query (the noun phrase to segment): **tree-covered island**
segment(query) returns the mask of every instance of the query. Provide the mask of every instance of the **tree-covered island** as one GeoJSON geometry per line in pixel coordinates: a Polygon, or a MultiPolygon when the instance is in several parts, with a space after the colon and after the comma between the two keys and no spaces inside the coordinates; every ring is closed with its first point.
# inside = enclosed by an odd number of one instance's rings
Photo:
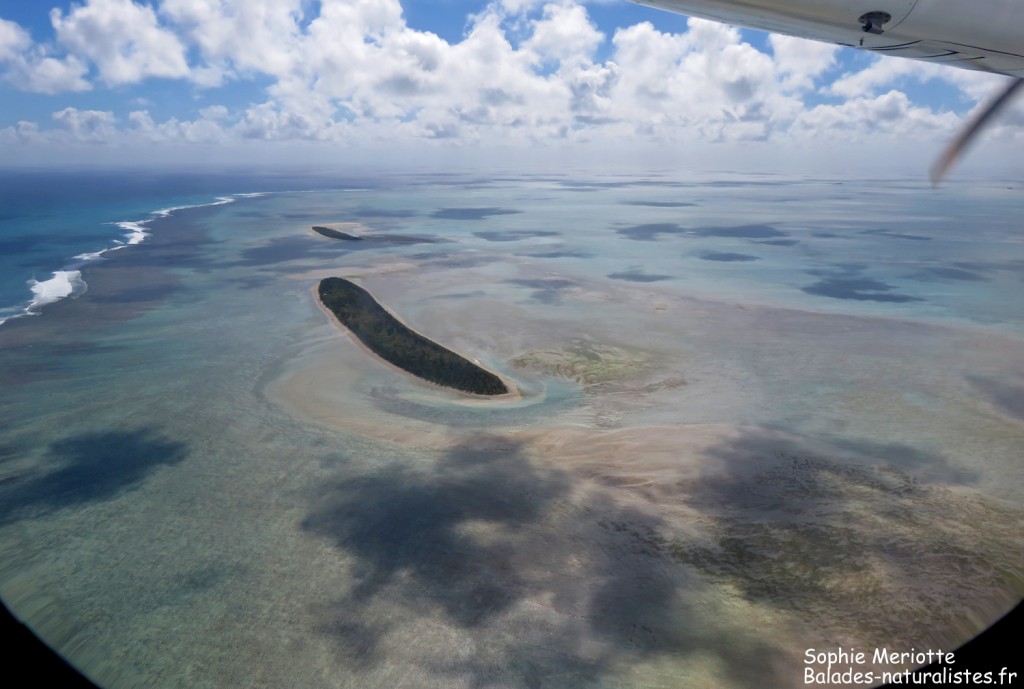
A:
{"type": "Polygon", "coordinates": [[[346,241],[363,241],[363,238],[358,236],[353,235],[331,228],[323,226],[312,226],[312,230],[318,234],[328,238],[346,241]]]}
{"type": "Polygon", "coordinates": [[[393,317],[364,289],[345,279],[333,277],[322,280],[318,287],[318,296],[322,304],[368,348],[383,359],[402,369],[427,381],[466,392],[489,396],[506,394],[510,391],[499,377],[410,329],[393,317]]]}

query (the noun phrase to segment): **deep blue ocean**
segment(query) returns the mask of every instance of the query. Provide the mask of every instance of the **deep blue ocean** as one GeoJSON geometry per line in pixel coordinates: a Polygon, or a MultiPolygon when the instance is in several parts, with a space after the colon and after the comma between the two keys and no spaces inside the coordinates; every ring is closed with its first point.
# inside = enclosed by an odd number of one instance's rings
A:
{"type": "Polygon", "coordinates": [[[66,172],[0,170],[0,321],[28,312],[37,313],[41,307],[60,298],[80,293],[88,287],[80,281],[80,269],[123,247],[145,240],[146,224],[174,209],[218,203],[252,191],[321,188],[339,184],[341,180],[329,177],[274,175],[89,171],[66,172]]]}

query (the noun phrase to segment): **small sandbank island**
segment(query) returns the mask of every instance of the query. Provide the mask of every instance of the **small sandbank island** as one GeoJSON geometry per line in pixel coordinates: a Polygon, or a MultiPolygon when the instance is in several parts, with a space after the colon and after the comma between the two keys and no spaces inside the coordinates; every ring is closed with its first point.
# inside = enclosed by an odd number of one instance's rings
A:
{"type": "Polygon", "coordinates": [[[363,238],[358,236],[353,235],[328,227],[318,225],[316,226],[312,226],[312,231],[320,235],[328,238],[346,241],[363,241],[363,238]]]}
{"type": "Polygon", "coordinates": [[[322,306],[376,355],[404,371],[432,383],[471,394],[489,396],[509,395],[512,391],[499,376],[412,330],[395,318],[364,289],[343,278],[332,277],[321,280],[317,289],[318,298],[322,306]]]}

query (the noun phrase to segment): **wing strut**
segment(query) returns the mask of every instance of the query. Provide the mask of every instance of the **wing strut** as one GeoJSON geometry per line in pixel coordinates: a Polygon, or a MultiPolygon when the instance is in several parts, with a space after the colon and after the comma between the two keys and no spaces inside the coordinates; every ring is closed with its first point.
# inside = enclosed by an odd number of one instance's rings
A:
{"type": "Polygon", "coordinates": [[[950,144],[931,168],[930,175],[933,185],[938,185],[963,151],[977,134],[983,129],[993,116],[1005,106],[1024,83],[1024,79],[1013,79],[999,96],[989,104],[973,118],[950,144]]]}

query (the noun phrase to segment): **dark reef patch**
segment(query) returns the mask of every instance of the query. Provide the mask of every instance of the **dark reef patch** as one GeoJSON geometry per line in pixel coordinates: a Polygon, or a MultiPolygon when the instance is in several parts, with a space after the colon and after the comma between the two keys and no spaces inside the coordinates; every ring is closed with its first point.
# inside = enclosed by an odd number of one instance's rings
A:
{"type": "Polygon", "coordinates": [[[706,261],[727,262],[750,262],[760,260],[760,257],[746,254],[731,252],[726,252],[708,251],[700,254],[699,258],[706,261]]]}
{"type": "Polygon", "coordinates": [[[439,219],[456,220],[482,220],[494,216],[516,214],[521,213],[522,211],[511,209],[495,207],[468,207],[466,208],[442,208],[433,212],[430,217],[439,219]]]}
{"type": "Polygon", "coordinates": [[[590,191],[610,189],[633,188],[679,188],[689,186],[684,183],[667,180],[637,179],[636,180],[606,181],[574,180],[564,180],[559,183],[562,188],[572,191],[590,191]]]}
{"type": "Polygon", "coordinates": [[[674,276],[662,274],[647,274],[637,269],[633,270],[609,274],[608,277],[613,279],[641,283],[650,283],[672,279],[674,276]]]}
{"type": "Polygon", "coordinates": [[[931,241],[931,238],[926,236],[894,232],[886,229],[874,229],[870,230],[862,230],[860,234],[877,236],[881,236],[898,239],[914,241],[931,241]]]}
{"type": "Polygon", "coordinates": [[[535,290],[531,296],[532,299],[538,302],[548,304],[554,304],[559,302],[561,298],[561,292],[566,289],[575,285],[572,281],[564,279],[513,279],[504,281],[507,283],[529,288],[535,290]]]}
{"type": "Polygon", "coordinates": [[[353,558],[356,582],[329,607],[322,608],[320,630],[350,662],[373,667],[388,661],[383,642],[393,623],[380,615],[381,604],[405,617],[428,619],[436,610],[446,622],[502,646],[502,653],[460,654],[442,665],[424,666],[423,686],[446,686],[449,676],[482,688],[500,675],[509,686],[590,686],[622,664],[649,657],[717,657],[734,685],[750,689],[763,686],[778,649],[744,630],[725,631],[688,623],[693,613],[685,597],[700,597],[706,585],[666,552],[668,527],[659,517],[616,502],[610,492],[592,491],[582,500],[571,497],[576,476],[532,462],[528,448],[509,438],[484,434],[466,438],[427,469],[397,463],[372,472],[324,482],[301,526],[353,558]],[[544,624],[515,620],[516,633],[496,642],[489,627],[499,618],[520,616],[525,601],[536,601],[542,592],[546,612],[544,624]],[[747,663],[753,658],[766,663],[753,671],[747,663]]]}
{"type": "Polygon", "coordinates": [[[766,224],[753,224],[744,226],[722,227],[701,227],[694,230],[695,234],[705,237],[740,238],[753,239],[765,239],[788,236],[786,233],[766,224]]]}
{"type": "Polygon", "coordinates": [[[629,239],[640,241],[654,241],[664,234],[688,234],[689,230],[675,223],[652,223],[617,229],[616,233],[629,239]]]}
{"type": "Polygon", "coordinates": [[[987,280],[984,276],[974,271],[955,267],[929,267],[911,275],[909,278],[928,281],[933,280],[948,281],[946,280],[961,281],[970,281],[975,282],[987,280]]]}
{"type": "Polygon", "coordinates": [[[459,252],[438,252],[434,254],[420,253],[409,257],[415,260],[421,261],[422,266],[434,266],[446,268],[470,268],[496,262],[499,258],[481,253],[459,252]]]}
{"type": "Polygon", "coordinates": [[[448,243],[451,241],[445,239],[433,237],[417,235],[375,234],[377,235],[368,235],[362,238],[368,243],[401,245],[422,244],[435,244],[448,243]]]}
{"type": "Polygon", "coordinates": [[[752,243],[764,245],[777,246],[783,246],[790,247],[800,244],[799,240],[791,239],[776,239],[772,240],[754,241],[752,243]]]}
{"type": "Polygon", "coordinates": [[[335,258],[340,250],[349,246],[347,245],[323,242],[308,235],[296,236],[277,237],[262,245],[249,248],[242,251],[240,260],[229,265],[252,266],[268,266],[308,258],[335,258]]]}
{"type": "Polygon", "coordinates": [[[690,234],[703,237],[733,238],[750,239],[769,239],[788,236],[788,234],[769,225],[761,224],[755,224],[739,226],[708,226],[693,228],[687,228],[675,223],[652,223],[617,229],[617,233],[630,239],[641,241],[655,241],[662,235],[683,235],[690,234]]]}
{"type": "Polygon", "coordinates": [[[357,608],[382,591],[398,575],[412,578],[417,593],[442,606],[448,617],[463,627],[477,626],[506,609],[525,593],[507,548],[479,542],[460,533],[462,524],[477,521],[513,526],[538,520],[545,505],[567,489],[565,478],[558,473],[540,474],[513,445],[504,451],[480,450],[481,442],[456,448],[430,476],[404,468],[397,468],[326,486],[310,515],[303,521],[303,529],[326,537],[360,560],[360,581],[349,594],[349,604],[357,608]]]}
{"type": "Polygon", "coordinates": [[[149,284],[135,285],[128,285],[116,291],[111,290],[100,294],[91,295],[91,301],[98,304],[144,304],[155,303],[165,299],[178,289],[180,282],[175,276],[168,274],[163,275],[153,275],[149,284]]]}
{"type": "Polygon", "coordinates": [[[344,237],[334,237],[319,231],[320,236],[338,241],[327,242],[307,234],[277,237],[264,244],[243,250],[238,261],[226,264],[228,266],[268,266],[306,259],[330,260],[349,252],[378,248],[382,245],[439,244],[449,240],[425,236],[410,235],[378,234],[359,237],[348,235],[344,237]]]}
{"type": "Polygon", "coordinates": [[[531,253],[519,254],[515,255],[532,258],[545,258],[549,259],[564,258],[591,258],[593,254],[577,251],[552,251],[548,252],[531,253]]]}
{"type": "Polygon", "coordinates": [[[897,628],[903,638],[926,639],[937,631],[952,634],[949,609],[962,609],[971,596],[1019,590],[1020,578],[991,565],[996,539],[1014,538],[1020,512],[981,498],[970,498],[969,520],[938,520],[935,515],[964,507],[964,498],[943,486],[922,482],[919,475],[898,468],[909,465],[930,472],[935,466],[944,467],[955,484],[974,475],[951,466],[946,458],[900,445],[850,444],[862,455],[839,462],[811,452],[796,442],[754,431],[713,449],[708,458],[720,461],[721,473],[705,478],[687,500],[714,525],[715,540],[710,544],[667,539],[659,543],[668,556],[717,578],[731,578],[747,598],[796,610],[808,616],[825,616],[847,628],[860,628],[867,638],[890,639],[897,628]],[[922,563],[927,561],[928,581],[922,581],[922,563]],[[991,533],[997,523],[1001,535],[991,533]],[[885,565],[871,564],[881,557],[885,565]]]}
{"type": "Polygon", "coordinates": [[[814,450],[800,438],[752,429],[708,447],[706,473],[688,477],[672,498],[700,519],[673,520],[623,495],[639,496],[616,474],[615,489],[584,483],[570,470],[535,461],[531,447],[505,435],[469,435],[440,457],[424,456],[423,464],[396,462],[365,471],[339,462],[336,477],[319,485],[301,527],[351,558],[354,580],[331,605],[319,607],[319,630],[349,662],[376,668],[394,658],[387,637],[409,619],[419,628],[438,623],[499,652],[462,654],[417,666],[423,686],[443,686],[456,677],[472,686],[486,686],[497,675],[513,686],[589,686],[642,659],[714,662],[723,674],[722,684],[741,687],[789,686],[796,673],[778,663],[784,642],[728,621],[729,601],[718,609],[722,586],[768,611],[810,623],[818,634],[854,633],[867,644],[919,640],[940,642],[965,631],[955,625],[974,597],[1015,592],[1022,585],[1014,573],[1020,558],[1006,546],[1018,541],[1019,510],[932,484],[902,467],[950,466],[944,457],[904,446],[867,444],[850,451],[814,450]],[[962,521],[938,518],[950,511],[970,516],[962,521]],[[996,552],[1006,557],[1006,567],[991,566],[996,552]]]}
{"type": "Polygon", "coordinates": [[[968,381],[986,397],[989,401],[1003,412],[1018,420],[1024,420],[1024,378],[1019,378],[1013,382],[984,376],[974,376],[968,376],[968,381]]]}
{"type": "Polygon", "coordinates": [[[777,186],[788,186],[792,182],[780,181],[752,180],[736,181],[720,180],[701,183],[701,186],[706,186],[720,188],[766,187],[777,186]]]}
{"type": "Polygon", "coordinates": [[[362,206],[352,209],[346,210],[346,214],[361,218],[380,218],[403,219],[413,218],[418,216],[417,212],[412,210],[396,209],[385,209],[362,206]]]}
{"type": "Polygon", "coordinates": [[[537,238],[559,236],[559,232],[540,230],[519,230],[517,231],[483,231],[473,232],[473,236],[493,242],[513,242],[533,238],[537,238]]]}
{"type": "Polygon", "coordinates": [[[480,289],[466,292],[452,292],[428,297],[424,300],[435,300],[444,301],[452,299],[486,298],[488,294],[485,290],[480,289]]]}
{"type": "Polygon", "coordinates": [[[912,472],[915,477],[924,478],[930,483],[952,485],[969,485],[978,481],[979,473],[975,470],[955,465],[946,457],[934,452],[922,450],[904,443],[891,443],[868,439],[833,438],[830,443],[841,449],[852,452],[859,456],[882,462],[895,470],[912,472]]]}
{"type": "Polygon", "coordinates": [[[817,277],[830,278],[854,277],[858,274],[862,273],[869,267],[867,264],[854,262],[846,262],[842,263],[829,264],[827,267],[809,269],[804,272],[817,277]]]}
{"type": "Polygon", "coordinates": [[[623,205],[658,208],[673,208],[694,207],[699,205],[691,202],[653,201],[625,201],[623,205]]]}
{"type": "Polygon", "coordinates": [[[819,281],[801,289],[806,293],[814,295],[846,300],[903,303],[924,300],[911,296],[892,292],[895,287],[886,283],[869,278],[851,277],[834,277],[819,281]]]}

